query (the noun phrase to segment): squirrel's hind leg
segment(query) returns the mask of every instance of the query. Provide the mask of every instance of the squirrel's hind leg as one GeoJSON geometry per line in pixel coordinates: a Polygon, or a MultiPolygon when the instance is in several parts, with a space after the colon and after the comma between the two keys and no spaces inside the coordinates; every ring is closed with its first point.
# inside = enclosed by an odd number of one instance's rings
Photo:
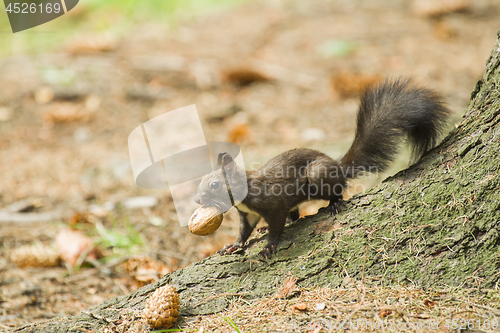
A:
{"type": "Polygon", "coordinates": [[[271,255],[276,253],[276,251],[279,239],[283,231],[288,213],[286,212],[275,212],[262,216],[268,224],[269,231],[268,236],[268,243],[264,248],[259,254],[265,258],[270,259],[271,255]]]}

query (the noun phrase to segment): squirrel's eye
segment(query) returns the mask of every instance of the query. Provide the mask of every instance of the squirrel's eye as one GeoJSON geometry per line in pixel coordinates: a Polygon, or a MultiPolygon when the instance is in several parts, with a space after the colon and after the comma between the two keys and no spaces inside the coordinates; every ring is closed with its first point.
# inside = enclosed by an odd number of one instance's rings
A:
{"type": "Polygon", "coordinates": [[[211,188],[211,190],[217,190],[219,187],[219,182],[212,182],[210,186],[211,188]]]}

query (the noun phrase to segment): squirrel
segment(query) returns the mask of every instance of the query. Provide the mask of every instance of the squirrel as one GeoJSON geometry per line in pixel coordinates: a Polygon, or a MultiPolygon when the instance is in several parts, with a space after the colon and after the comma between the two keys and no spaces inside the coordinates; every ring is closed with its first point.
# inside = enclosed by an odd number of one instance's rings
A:
{"type": "Polygon", "coordinates": [[[240,203],[236,205],[240,218],[240,232],[236,243],[226,246],[217,253],[222,255],[229,254],[243,247],[262,216],[268,225],[268,243],[259,254],[265,258],[269,258],[275,253],[279,238],[283,231],[287,218],[294,220],[299,218],[297,205],[309,200],[329,200],[328,211],[335,215],[343,204],[342,197],[349,179],[354,179],[366,174],[386,171],[397,155],[400,140],[406,137],[412,148],[413,162],[435,146],[448,121],[451,112],[438,94],[431,90],[414,85],[407,79],[388,80],[367,89],[362,96],[357,114],[357,122],[355,138],[348,152],[338,161],[319,151],[305,148],[289,150],[271,159],[259,169],[248,171],[238,167],[229,154],[219,153],[216,170],[203,177],[199,185],[194,199],[196,203],[207,206],[216,206],[223,211],[230,209],[234,204],[233,198],[227,203],[228,194],[244,193],[240,203]]]}

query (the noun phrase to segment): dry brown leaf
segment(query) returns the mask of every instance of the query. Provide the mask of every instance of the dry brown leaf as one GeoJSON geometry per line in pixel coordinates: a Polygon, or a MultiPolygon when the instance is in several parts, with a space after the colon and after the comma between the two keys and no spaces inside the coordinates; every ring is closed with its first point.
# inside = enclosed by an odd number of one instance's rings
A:
{"type": "Polygon", "coordinates": [[[457,36],[457,34],[456,30],[452,28],[449,24],[445,23],[447,22],[442,20],[437,20],[437,21],[434,25],[434,35],[438,38],[442,40],[448,40],[457,36]]]}
{"type": "Polygon", "coordinates": [[[254,69],[246,67],[239,67],[241,68],[236,68],[225,71],[222,76],[225,81],[240,87],[244,86],[249,85],[256,82],[265,82],[270,80],[270,78],[264,74],[254,69]]]}
{"type": "Polygon", "coordinates": [[[237,144],[246,141],[250,138],[250,131],[247,125],[245,124],[238,124],[231,128],[228,133],[228,141],[237,144]]]}
{"type": "Polygon", "coordinates": [[[425,300],[424,301],[424,305],[430,308],[435,306],[436,304],[436,302],[431,301],[427,299],[425,300]]]}
{"type": "Polygon", "coordinates": [[[132,258],[128,260],[123,264],[124,272],[128,275],[134,279],[134,286],[137,288],[144,286],[144,285],[158,281],[162,276],[172,271],[165,265],[148,257],[141,257],[137,258],[132,258]]]}
{"type": "Polygon", "coordinates": [[[296,285],[297,278],[294,276],[288,276],[285,280],[283,284],[277,294],[276,293],[276,298],[281,299],[287,298],[288,297],[297,291],[298,291],[298,287],[296,285]]]}
{"type": "Polygon", "coordinates": [[[380,313],[380,317],[383,318],[393,313],[392,312],[391,310],[381,310],[380,313]]]}
{"type": "Polygon", "coordinates": [[[53,103],[46,107],[42,114],[42,119],[44,123],[50,126],[59,123],[67,123],[74,122],[87,121],[92,117],[93,112],[86,107],[80,104],[65,102],[61,103],[53,103]]]}
{"type": "Polygon", "coordinates": [[[159,272],[155,269],[150,268],[146,267],[142,267],[138,268],[134,277],[136,280],[142,283],[148,284],[157,281],[159,278],[159,272]]]}
{"type": "Polygon", "coordinates": [[[299,303],[292,306],[293,311],[294,310],[303,311],[307,311],[307,305],[303,303],[299,303]]]}
{"type": "Polygon", "coordinates": [[[313,323],[312,328],[314,329],[309,332],[311,333],[317,333],[321,331],[322,325],[319,323],[313,323]]]}
{"type": "Polygon", "coordinates": [[[382,76],[378,75],[361,74],[350,72],[339,72],[332,77],[330,82],[334,92],[342,98],[349,98],[358,97],[369,87],[383,80],[382,76]]]}
{"type": "Polygon", "coordinates": [[[69,220],[69,225],[73,227],[74,226],[78,224],[88,224],[90,223],[88,214],[77,212],[72,215],[72,216],[69,220]]]}

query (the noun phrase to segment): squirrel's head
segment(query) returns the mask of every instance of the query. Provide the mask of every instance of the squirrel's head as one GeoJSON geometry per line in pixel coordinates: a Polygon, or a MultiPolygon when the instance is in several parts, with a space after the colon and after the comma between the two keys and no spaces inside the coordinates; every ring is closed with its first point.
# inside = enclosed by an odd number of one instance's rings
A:
{"type": "Polygon", "coordinates": [[[242,194],[246,195],[247,185],[245,171],[239,169],[231,156],[227,153],[219,153],[217,163],[217,169],[205,176],[201,181],[199,185],[194,199],[196,203],[205,206],[213,206],[217,207],[224,212],[230,209],[236,200],[239,202],[243,199],[242,194]]]}

